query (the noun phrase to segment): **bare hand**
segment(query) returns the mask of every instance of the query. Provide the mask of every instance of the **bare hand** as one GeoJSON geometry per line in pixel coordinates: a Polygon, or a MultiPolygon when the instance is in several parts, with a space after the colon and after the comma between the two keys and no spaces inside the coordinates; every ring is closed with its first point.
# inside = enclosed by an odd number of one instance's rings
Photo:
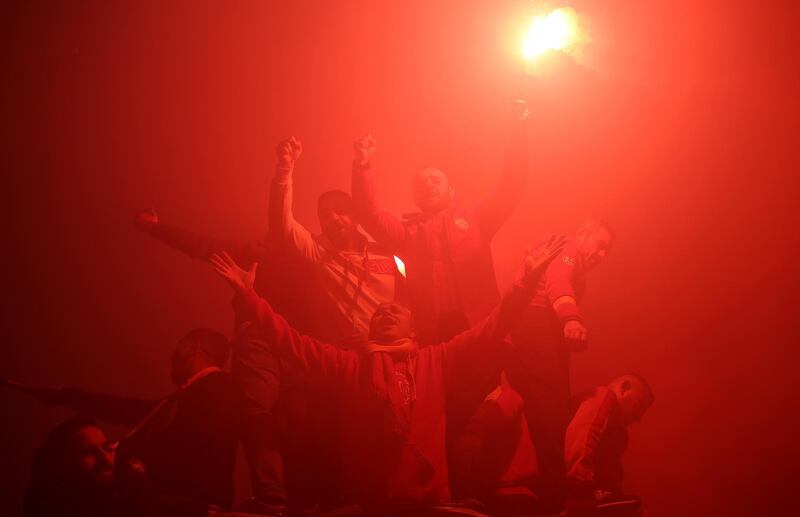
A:
{"type": "Polygon", "coordinates": [[[587,337],[587,330],[580,321],[574,320],[568,320],[564,326],[564,337],[570,351],[577,352],[586,350],[588,346],[587,337]]]}
{"type": "Polygon", "coordinates": [[[143,231],[147,231],[151,229],[158,224],[158,218],[157,214],[152,207],[143,210],[136,214],[134,220],[134,224],[138,229],[143,231]]]}
{"type": "Polygon", "coordinates": [[[217,273],[227,280],[234,288],[240,291],[245,291],[252,288],[254,284],[258,263],[253,263],[249,271],[244,270],[238,266],[228,253],[223,251],[222,254],[212,254],[209,260],[217,273]]]}
{"type": "Polygon", "coordinates": [[[302,143],[293,136],[281,142],[277,146],[276,151],[278,162],[278,166],[284,168],[293,168],[302,151],[302,143]]]}
{"type": "Polygon", "coordinates": [[[524,260],[524,276],[523,281],[528,285],[534,286],[539,280],[553,258],[561,252],[566,241],[566,236],[552,235],[547,242],[534,249],[530,247],[524,260]]]}
{"type": "Polygon", "coordinates": [[[521,99],[517,99],[514,103],[514,121],[523,121],[527,120],[530,116],[530,110],[526,101],[521,99]]]}
{"type": "Polygon", "coordinates": [[[376,145],[377,143],[375,139],[372,135],[368,135],[354,142],[355,160],[358,165],[365,165],[370,162],[376,150],[376,145]]]}

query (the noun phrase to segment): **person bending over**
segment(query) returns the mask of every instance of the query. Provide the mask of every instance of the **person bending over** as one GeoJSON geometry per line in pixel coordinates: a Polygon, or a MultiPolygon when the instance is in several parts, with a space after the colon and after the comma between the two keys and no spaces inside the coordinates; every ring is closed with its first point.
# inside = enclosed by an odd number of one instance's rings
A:
{"type": "Polygon", "coordinates": [[[569,237],[560,255],[550,263],[538,283],[535,295],[519,324],[510,331],[515,345],[515,358],[505,366],[510,385],[519,392],[524,401],[524,409],[539,462],[536,489],[544,505],[560,506],[563,500],[564,488],[563,438],[570,416],[570,357],[572,352],[586,350],[587,334],[580,308],[586,285],[586,273],[605,260],[615,241],[615,232],[608,224],[598,221],[590,221],[583,224],[574,235],[569,237]]]}
{"type": "Polygon", "coordinates": [[[577,408],[565,434],[565,456],[568,492],[566,511],[568,517],[601,516],[636,517],[642,515],[641,503],[637,497],[625,495],[622,486],[623,476],[622,457],[628,446],[628,426],[639,421],[655,400],[653,391],[645,379],[638,374],[626,374],[615,379],[606,386],[598,387],[576,401],[577,408]]]}

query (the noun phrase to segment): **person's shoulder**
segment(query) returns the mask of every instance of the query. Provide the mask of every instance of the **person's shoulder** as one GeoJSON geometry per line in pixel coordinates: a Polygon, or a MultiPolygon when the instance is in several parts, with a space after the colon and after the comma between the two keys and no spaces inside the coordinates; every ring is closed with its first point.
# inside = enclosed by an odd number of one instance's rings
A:
{"type": "Polygon", "coordinates": [[[223,371],[214,371],[196,381],[193,385],[199,389],[208,390],[238,390],[238,384],[230,373],[223,371]]]}

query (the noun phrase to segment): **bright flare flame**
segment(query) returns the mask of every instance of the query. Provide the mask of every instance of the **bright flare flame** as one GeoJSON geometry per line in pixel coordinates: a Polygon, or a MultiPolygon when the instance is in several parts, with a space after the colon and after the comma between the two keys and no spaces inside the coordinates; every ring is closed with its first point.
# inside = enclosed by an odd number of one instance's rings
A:
{"type": "Polygon", "coordinates": [[[588,39],[580,26],[577,13],[572,8],[558,8],[544,15],[535,16],[524,41],[523,52],[525,58],[531,61],[548,51],[562,51],[570,53],[588,39]]]}

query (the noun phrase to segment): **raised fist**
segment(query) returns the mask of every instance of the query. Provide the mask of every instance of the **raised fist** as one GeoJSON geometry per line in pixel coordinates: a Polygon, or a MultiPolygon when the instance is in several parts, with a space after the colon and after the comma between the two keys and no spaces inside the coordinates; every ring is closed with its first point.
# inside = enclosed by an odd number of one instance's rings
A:
{"type": "Polygon", "coordinates": [[[134,224],[139,230],[147,231],[151,229],[158,224],[158,218],[157,214],[153,208],[148,208],[137,213],[134,219],[134,224]]]}
{"type": "Polygon", "coordinates": [[[278,162],[278,166],[284,168],[293,168],[296,161],[302,152],[302,143],[293,136],[281,142],[277,146],[276,151],[278,162]]]}
{"type": "Polygon", "coordinates": [[[370,162],[376,150],[376,140],[372,135],[368,135],[354,142],[355,160],[359,165],[365,165],[370,162]]]}

